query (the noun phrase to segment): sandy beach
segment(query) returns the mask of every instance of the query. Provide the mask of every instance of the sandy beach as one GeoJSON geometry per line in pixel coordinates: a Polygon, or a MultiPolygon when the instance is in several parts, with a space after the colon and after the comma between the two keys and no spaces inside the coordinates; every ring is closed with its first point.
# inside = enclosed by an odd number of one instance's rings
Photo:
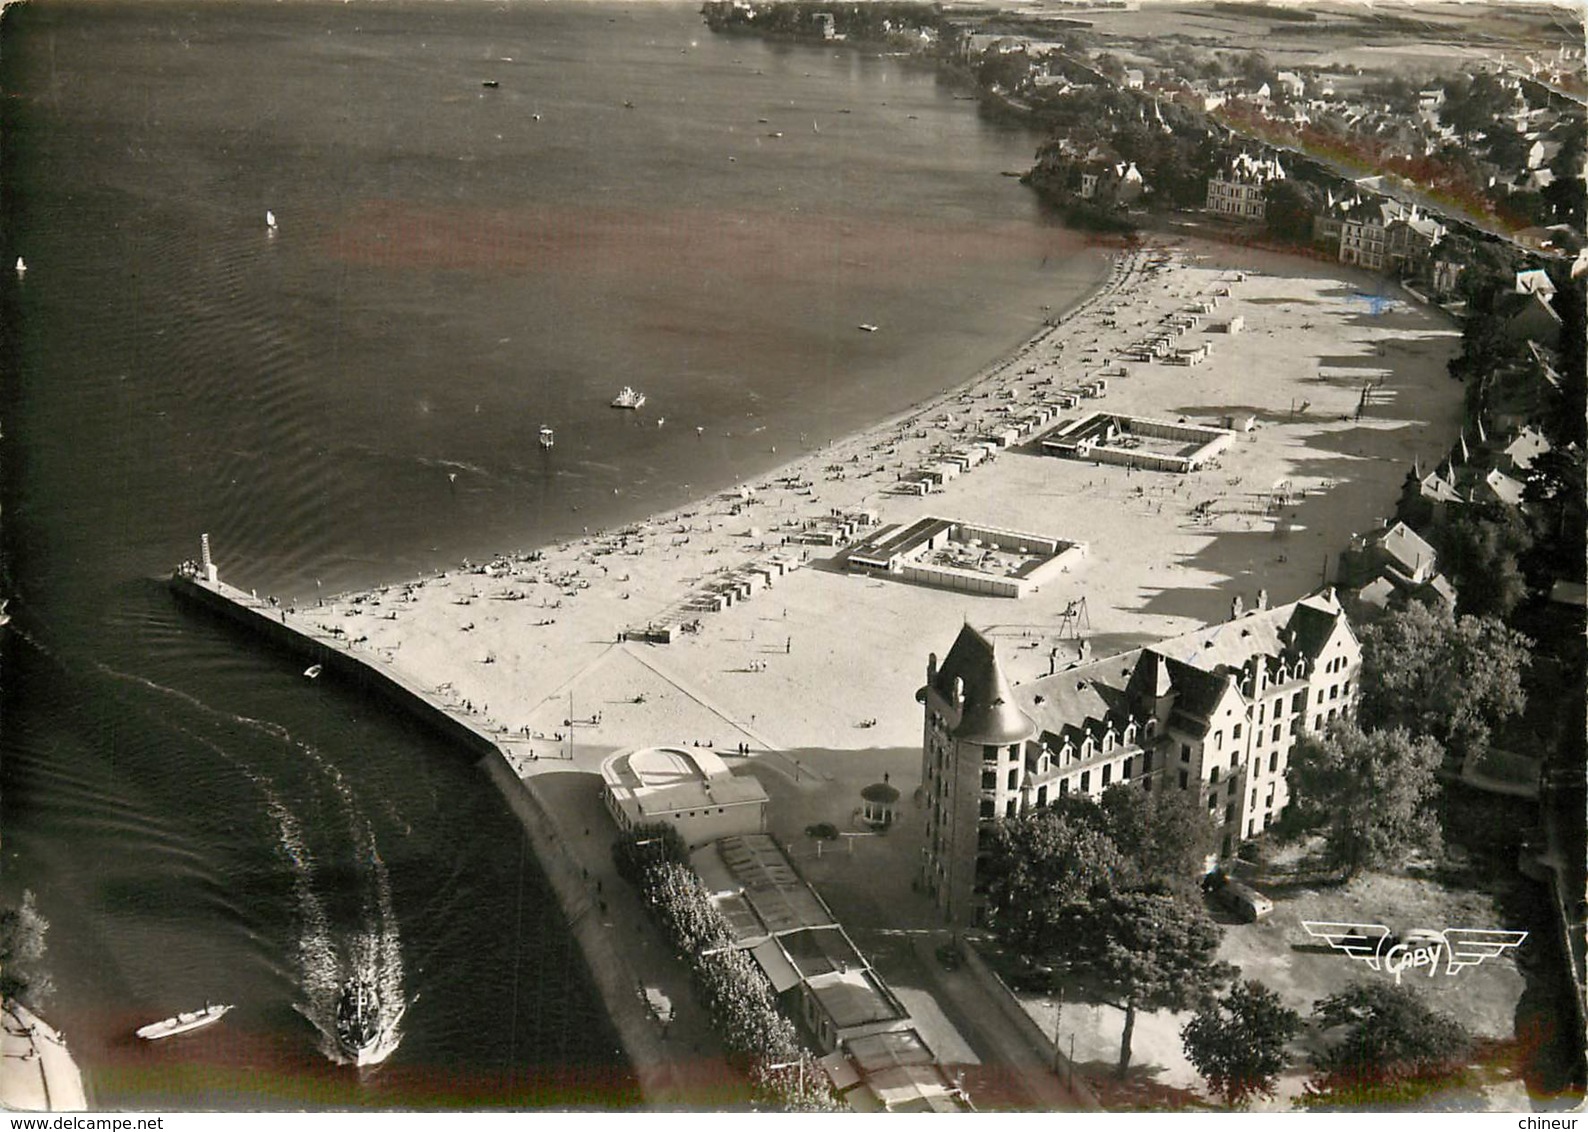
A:
{"type": "Polygon", "coordinates": [[[998,637],[1017,681],[1073,659],[1083,634],[1096,655],[1227,617],[1233,597],[1287,602],[1318,587],[1338,550],[1389,515],[1411,460],[1437,461],[1459,428],[1461,388],[1444,370],[1460,339],[1447,318],[1376,275],[1220,245],[1161,240],[1121,256],[1107,284],[1060,321],[970,381],[896,419],[795,459],[778,472],[639,524],[386,587],[301,604],[293,617],[450,698],[457,710],[499,734],[524,774],[596,768],[608,752],[632,745],[702,742],[733,752],[744,742],[771,771],[793,773],[785,749],[857,751],[917,747],[921,717],[914,698],[929,652],[947,650],[963,618],[998,637]],[[863,509],[892,524],[932,514],[1087,542],[1085,564],[1023,600],[976,596],[842,573],[835,548],[783,542],[829,514],[863,509]],[[926,497],[898,493],[899,477],[991,425],[1082,381],[1119,370],[1101,400],[1085,400],[1057,420],[1097,410],[1216,425],[1229,416],[1253,424],[1213,467],[1186,476],[1106,466],[1046,456],[1034,442],[1010,448],[926,497]],[[1119,353],[1170,314],[1224,290],[1215,319],[1243,318],[1241,334],[1188,333],[1181,344],[1213,343],[1211,358],[1197,367],[1122,360],[1119,353]],[[714,580],[774,556],[803,563],[769,587],[717,614],[687,608],[714,580]],[[686,620],[699,624],[666,646],[617,640],[623,629],[686,620]]]}

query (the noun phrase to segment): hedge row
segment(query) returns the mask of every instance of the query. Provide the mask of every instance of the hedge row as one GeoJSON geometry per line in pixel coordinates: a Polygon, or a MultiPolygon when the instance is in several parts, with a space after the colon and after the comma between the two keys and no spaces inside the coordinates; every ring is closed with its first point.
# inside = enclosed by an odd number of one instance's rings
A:
{"type": "Polygon", "coordinates": [[[759,1099],[770,1106],[792,1111],[833,1111],[840,1107],[814,1057],[803,1047],[793,1024],[778,1010],[774,988],[754,960],[744,952],[730,947],[731,933],[701,879],[680,859],[681,849],[654,831],[636,828],[613,849],[634,870],[641,895],[662,928],[691,968],[698,993],[731,1057],[747,1071],[759,1099]],[[643,841],[657,852],[637,853],[632,846],[643,841]]]}

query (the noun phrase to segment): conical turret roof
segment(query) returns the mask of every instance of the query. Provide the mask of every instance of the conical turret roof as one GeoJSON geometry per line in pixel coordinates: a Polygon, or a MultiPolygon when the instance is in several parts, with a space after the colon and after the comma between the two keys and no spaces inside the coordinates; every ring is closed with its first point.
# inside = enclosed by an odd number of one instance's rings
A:
{"type": "Polygon", "coordinates": [[[951,697],[955,678],[962,681],[964,698],[961,719],[952,732],[955,739],[962,742],[995,745],[1013,744],[1035,737],[1038,728],[1017,705],[1013,690],[998,661],[994,644],[967,623],[940,667],[936,684],[940,694],[951,697]]]}

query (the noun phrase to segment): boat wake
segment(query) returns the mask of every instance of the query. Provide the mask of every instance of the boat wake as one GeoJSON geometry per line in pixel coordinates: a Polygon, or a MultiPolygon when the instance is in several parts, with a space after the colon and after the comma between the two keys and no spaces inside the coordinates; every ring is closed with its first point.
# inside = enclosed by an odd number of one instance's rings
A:
{"type": "Polygon", "coordinates": [[[375,1065],[387,1059],[401,1042],[400,1023],[406,1009],[401,941],[387,866],[380,854],[372,826],[358,810],[351,788],[342,773],[309,744],[296,744],[323,772],[343,804],[353,848],[359,900],[358,921],[352,933],[338,940],[314,884],[314,863],[305,850],[294,852],[303,843],[289,814],[280,815],[282,838],[297,871],[295,882],[302,925],[297,956],[304,1001],[296,1007],[319,1033],[321,1053],[337,1064],[375,1065]],[[338,1007],[346,987],[359,982],[375,989],[379,1013],[374,1040],[362,1049],[348,1049],[337,1029],[338,1007]]]}
{"type": "Polygon", "coordinates": [[[185,692],[99,664],[104,675],[180,702],[209,724],[223,730],[237,725],[291,748],[295,764],[311,766],[318,781],[328,785],[345,820],[346,838],[332,850],[339,879],[333,892],[321,878],[321,864],[303,826],[272,779],[227,750],[226,746],[165,715],[165,724],[210,751],[257,787],[274,828],[277,845],[289,868],[298,933],[294,957],[303,1001],[294,1005],[319,1033],[321,1050],[333,1063],[369,1065],[385,1060],[401,1042],[400,1022],[406,1009],[401,938],[387,865],[381,856],[372,825],[362,811],[348,777],[315,746],[298,740],[280,724],[217,709],[185,692]],[[348,1050],[337,1034],[337,1006],[345,986],[360,981],[375,990],[380,1004],[376,1040],[361,1050],[348,1050]],[[342,907],[349,897],[357,902],[353,908],[342,907]],[[330,901],[334,899],[339,914],[333,914],[330,901]]]}

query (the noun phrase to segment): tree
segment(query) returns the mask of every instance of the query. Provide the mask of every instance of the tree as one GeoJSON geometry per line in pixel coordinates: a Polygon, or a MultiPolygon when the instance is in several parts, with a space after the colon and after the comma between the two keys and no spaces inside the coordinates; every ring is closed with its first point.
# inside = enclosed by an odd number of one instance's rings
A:
{"type": "Polygon", "coordinates": [[[1214,845],[1215,830],[1197,796],[1187,791],[1164,789],[1149,792],[1128,784],[1118,784],[1103,792],[1100,802],[1106,832],[1142,882],[1192,891],[1206,872],[1206,860],[1214,845]]]}
{"type": "Polygon", "coordinates": [[[1085,902],[1109,887],[1128,865],[1115,844],[1105,831],[1098,806],[1085,799],[1063,800],[1052,809],[1036,810],[998,824],[991,833],[988,862],[983,873],[987,882],[987,904],[989,923],[1001,941],[1024,956],[1037,957],[1064,946],[1065,911],[1072,903],[1085,902]]]}
{"type": "Polygon", "coordinates": [[[1440,110],[1440,123],[1452,127],[1464,136],[1494,129],[1499,118],[1511,105],[1510,97],[1493,74],[1481,72],[1470,77],[1460,76],[1445,84],[1446,99],[1440,110]]]}
{"type": "Polygon", "coordinates": [[[1237,982],[1221,1000],[1207,1003],[1180,1031],[1186,1055],[1213,1091],[1230,1107],[1244,1107],[1255,1095],[1274,1096],[1276,1076],[1289,1064],[1284,1048],[1301,1028],[1301,1015],[1285,1006],[1277,994],[1256,981],[1237,982]]]}
{"type": "Polygon", "coordinates": [[[1165,891],[1131,890],[1112,892],[1085,905],[1071,905],[1067,910],[1068,946],[1064,956],[1066,970],[1081,980],[1094,995],[1125,1013],[1118,1073],[1122,1078],[1128,1072],[1134,1026],[1138,1010],[1187,1010],[1198,1003],[1229,975],[1229,969],[1215,958],[1222,932],[1199,903],[1165,891]]]}
{"type": "Polygon", "coordinates": [[[1313,1060],[1317,1073],[1308,1083],[1297,1107],[1322,1108],[1381,1108],[1394,1104],[1425,1106],[1430,1094],[1464,1085],[1469,1074],[1464,1063],[1472,1047],[1472,1036],[1452,1016],[1430,1009],[1412,987],[1379,981],[1356,983],[1344,991],[1315,1002],[1313,1014],[1325,1031],[1345,1027],[1344,1037],[1313,1060]]]}
{"type": "Polygon", "coordinates": [[[1413,850],[1433,851],[1439,844],[1439,827],[1433,805],[1440,789],[1436,773],[1444,758],[1440,745],[1429,737],[1415,738],[1402,727],[1366,733],[1349,721],[1332,725],[1325,733],[1305,733],[1294,746],[1286,776],[1292,791],[1296,822],[1306,828],[1322,828],[1326,839],[1326,858],[1350,880],[1363,870],[1391,866],[1413,850]]]}
{"type": "Polygon", "coordinates": [[[1432,736],[1457,760],[1467,759],[1486,751],[1492,731],[1527,705],[1521,677],[1531,661],[1532,642],[1493,617],[1455,616],[1449,611],[1412,603],[1362,627],[1363,654],[1361,720],[1368,727],[1403,726],[1415,736],[1432,736]]]}
{"type": "Polygon", "coordinates": [[[1279,238],[1302,242],[1311,241],[1313,220],[1321,202],[1321,197],[1315,187],[1306,182],[1290,178],[1271,181],[1265,189],[1265,222],[1269,231],[1279,238]]]}
{"type": "Polygon", "coordinates": [[[660,822],[639,825],[625,831],[613,845],[612,853],[617,873],[630,883],[639,885],[647,868],[652,865],[667,862],[687,865],[688,857],[687,846],[677,828],[670,823],[660,822]]]}
{"type": "Polygon", "coordinates": [[[724,918],[710,899],[710,894],[697,874],[690,867],[671,861],[665,861],[647,866],[642,883],[645,900],[654,909],[664,928],[684,954],[694,954],[725,945],[732,937],[724,918]]]}
{"type": "Polygon", "coordinates": [[[1490,508],[1476,505],[1458,509],[1438,533],[1440,564],[1453,578],[1458,594],[1458,612],[1479,616],[1492,615],[1504,620],[1527,595],[1527,585],[1517,562],[1532,548],[1533,536],[1521,514],[1514,508],[1502,506],[1490,508]]]}
{"type": "Polygon", "coordinates": [[[0,909],[0,1001],[16,1000],[28,1006],[39,1007],[53,992],[53,983],[42,965],[49,923],[37,910],[33,892],[25,889],[19,906],[0,909]]]}
{"type": "Polygon", "coordinates": [[[1555,447],[1536,456],[1527,473],[1524,497],[1529,506],[1535,533],[1535,568],[1552,577],[1559,576],[1582,581],[1588,550],[1588,467],[1582,449],[1555,447]]]}

